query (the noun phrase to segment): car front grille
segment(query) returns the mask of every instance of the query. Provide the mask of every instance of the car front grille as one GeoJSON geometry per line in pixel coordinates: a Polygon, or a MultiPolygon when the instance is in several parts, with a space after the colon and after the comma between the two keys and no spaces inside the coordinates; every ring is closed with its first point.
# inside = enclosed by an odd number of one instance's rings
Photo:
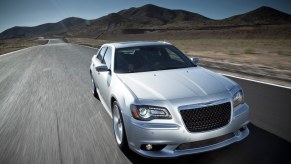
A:
{"type": "Polygon", "coordinates": [[[211,130],[219,128],[224,126],[228,124],[230,120],[231,114],[231,106],[230,102],[226,102],[226,103],[219,104],[217,105],[209,106],[198,108],[182,110],[180,110],[181,115],[185,125],[187,129],[191,132],[199,132],[211,130]]]}

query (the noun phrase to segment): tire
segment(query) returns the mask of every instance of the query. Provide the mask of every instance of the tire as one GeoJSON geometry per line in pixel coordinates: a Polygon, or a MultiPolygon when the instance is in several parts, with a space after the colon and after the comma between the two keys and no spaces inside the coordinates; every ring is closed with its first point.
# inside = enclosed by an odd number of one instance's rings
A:
{"type": "Polygon", "coordinates": [[[115,100],[112,105],[112,114],[113,126],[114,136],[117,144],[122,151],[124,151],[128,150],[128,145],[127,138],[126,134],[123,120],[122,115],[118,104],[115,100]]]}
{"type": "Polygon", "coordinates": [[[98,93],[95,85],[94,80],[92,76],[92,73],[91,75],[91,89],[93,94],[95,98],[99,99],[98,93]]]}

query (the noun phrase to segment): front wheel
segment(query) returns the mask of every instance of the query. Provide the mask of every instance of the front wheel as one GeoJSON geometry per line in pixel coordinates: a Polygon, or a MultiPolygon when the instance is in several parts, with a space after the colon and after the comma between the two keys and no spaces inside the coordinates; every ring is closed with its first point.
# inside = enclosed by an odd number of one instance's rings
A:
{"type": "Polygon", "coordinates": [[[96,88],[93,77],[92,76],[91,74],[91,84],[92,92],[95,98],[99,99],[98,93],[96,89],[96,88]]]}
{"type": "Polygon", "coordinates": [[[124,126],[124,124],[120,109],[116,101],[114,101],[113,104],[113,123],[114,135],[117,143],[120,149],[124,151],[125,150],[129,147],[128,146],[126,134],[124,126]]]}

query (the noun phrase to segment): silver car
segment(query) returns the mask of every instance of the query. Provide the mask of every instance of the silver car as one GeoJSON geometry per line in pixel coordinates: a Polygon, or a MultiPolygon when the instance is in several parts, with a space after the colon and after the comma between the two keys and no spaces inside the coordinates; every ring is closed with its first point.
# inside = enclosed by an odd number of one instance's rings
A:
{"type": "Polygon", "coordinates": [[[183,155],[192,154],[209,151],[220,148],[241,140],[248,136],[249,132],[247,125],[249,122],[249,107],[245,102],[242,88],[235,82],[225,77],[215,73],[197,65],[198,58],[192,58],[190,59],[174,46],[165,42],[125,42],[105,44],[100,48],[97,54],[93,56],[90,68],[90,73],[92,80],[92,89],[93,93],[102,103],[104,107],[112,118],[115,138],[118,145],[122,150],[129,148],[135,152],[145,157],[158,158],[175,157],[183,155]]]}

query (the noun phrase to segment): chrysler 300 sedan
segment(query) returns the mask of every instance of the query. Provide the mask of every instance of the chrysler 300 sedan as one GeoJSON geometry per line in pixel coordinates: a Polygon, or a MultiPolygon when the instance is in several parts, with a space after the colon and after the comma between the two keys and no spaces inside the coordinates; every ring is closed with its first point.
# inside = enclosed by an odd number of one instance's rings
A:
{"type": "Polygon", "coordinates": [[[189,58],[173,45],[165,42],[153,42],[137,41],[135,42],[124,42],[105,44],[100,48],[96,55],[93,56],[90,68],[90,72],[92,84],[92,92],[102,103],[104,107],[112,118],[114,135],[118,146],[123,150],[129,148],[135,152],[145,157],[158,158],[175,157],[183,155],[199,153],[217,149],[231,144],[241,140],[248,136],[249,132],[247,125],[249,122],[249,107],[244,100],[244,93],[241,87],[233,81],[221,75],[217,74],[198,65],[198,58],[189,58]]]}

